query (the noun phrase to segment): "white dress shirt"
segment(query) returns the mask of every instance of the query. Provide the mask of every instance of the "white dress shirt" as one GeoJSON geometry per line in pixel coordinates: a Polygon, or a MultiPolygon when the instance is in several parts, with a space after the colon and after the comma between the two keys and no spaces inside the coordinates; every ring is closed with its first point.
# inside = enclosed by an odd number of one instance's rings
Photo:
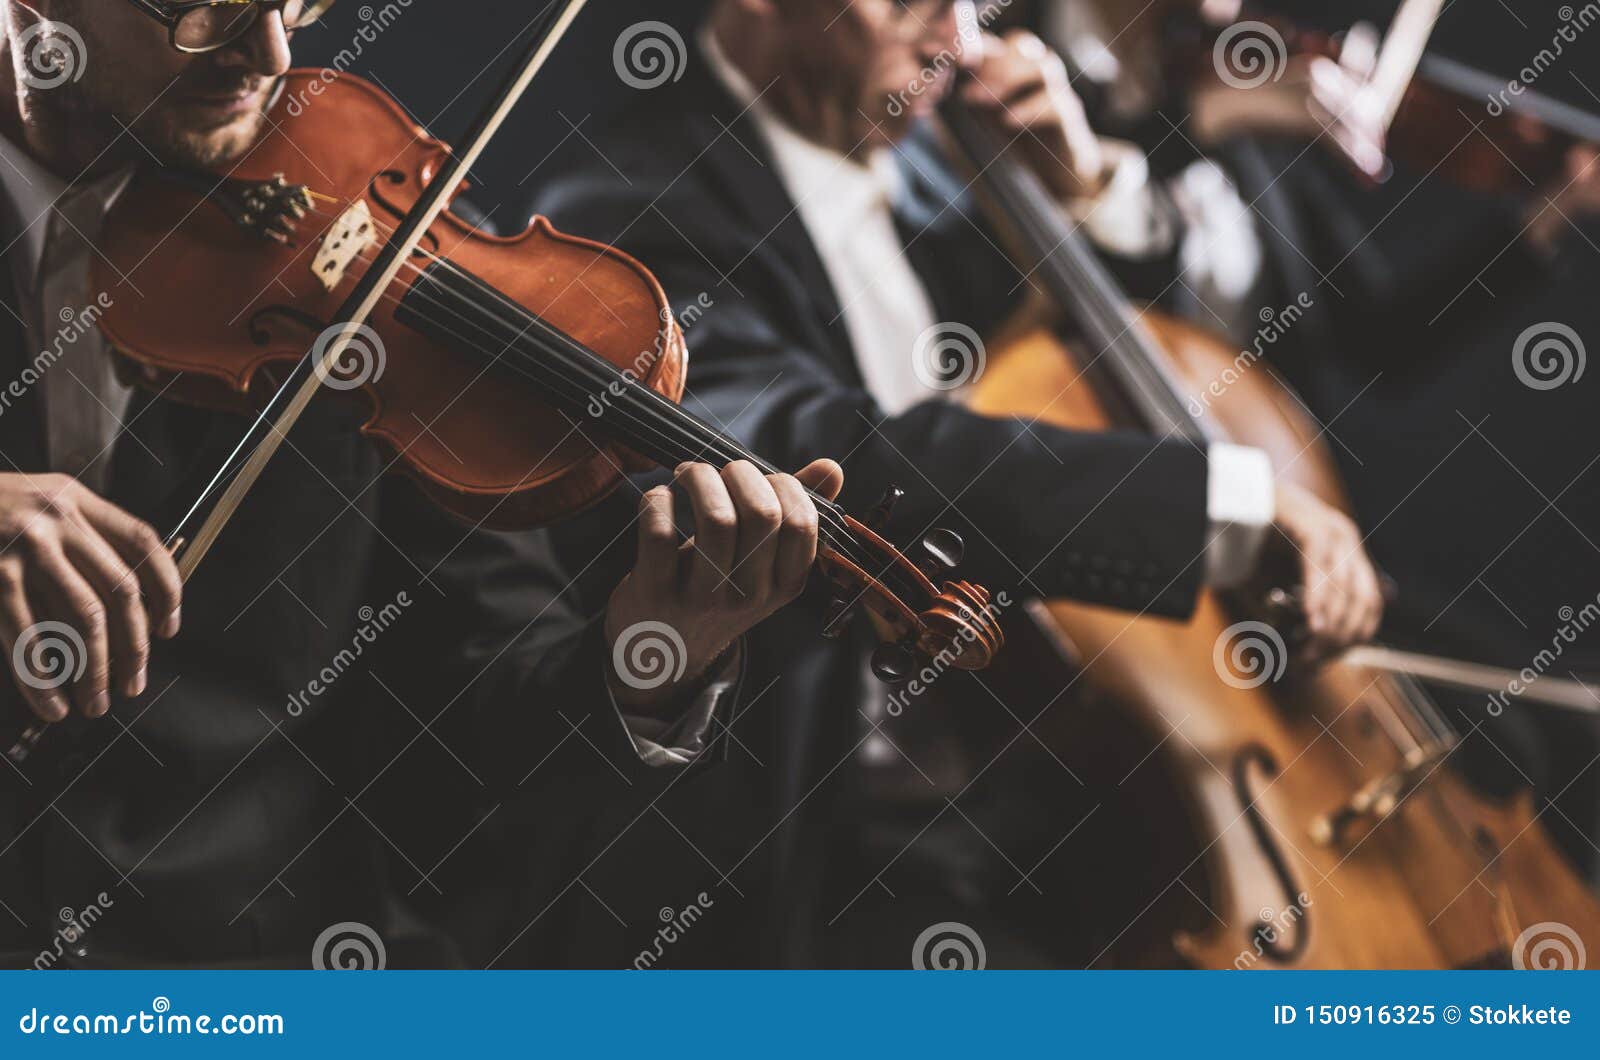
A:
{"type": "MultiPolygon", "coordinates": [[[[860,160],[815,143],[791,128],[767,106],[752,83],[727,57],[709,26],[700,35],[700,47],[714,75],[747,112],[769,148],[778,173],[810,235],[840,303],[866,388],[880,407],[893,416],[923,401],[947,399],[950,392],[932,390],[917,377],[914,350],[919,337],[939,323],[927,289],[907,258],[891,210],[903,186],[892,150],[879,147],[860,160]]],[[[1219,588],[1236,584],[1249,575],[1274,516],[1275,496],[1270,460],[1261,450],[1218,443],[1209,449],[1207,582],[1219,588]]],[[[1148,169],[1142,153],[1118,150],[1119,165],[1101,198],[1072,206],[1096,242],[1116,252],[1137,254],[1163,238],[1161,227],[1149,224],[1148,169]]]]}

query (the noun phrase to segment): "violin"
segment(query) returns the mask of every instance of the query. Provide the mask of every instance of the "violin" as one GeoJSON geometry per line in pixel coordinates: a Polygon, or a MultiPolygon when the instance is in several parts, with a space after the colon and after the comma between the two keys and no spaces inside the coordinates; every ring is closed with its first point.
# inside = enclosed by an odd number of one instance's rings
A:
{"type": "MultiPolygon", "coordinates": [[[[1364,968],[1523,967],[1536,929],[1557,921],[1584,938],[1600,939],[1600,904],[1543,831],[1528,791],[1498,802],[1469,789],[1448,767],[1462,739],[1419,682],[1379,659],[1341,660],[1310,673],[1291,668],[1296,622],[1294,593],[1265,583],[1239,595],[1204,591],[1192,617],[1180,623],[1056,600],[1031,606],[993,680],[1004,683],[1026,727],[1069,758],[1074,747],[1096,750],[1073,771],[1096,804],[1073,828],[1074,862],[1096,870],[1061,872],[1043,890],[1065,906],[1095,913],[1071,924],[1069,950],[1087,966],[1364,968]]],[[[1019,266],[1078,331],[1071,344],[1050,329],[1015,326],[989,344],[988,366],[969,394],[974,411],[1080,430],[1136,429],[1202,446],[1227,439],[1266,450],[1278,476],[1348,510],[1333,456],[1295,398],[1264,363],[1240,367],[1238,352],[1207,333],[1155,310],[1136,308],[1033,171],[1006,153],[1007,139],[955,97],[941,105],[952,157],[968,171],[1019,266]]]]}
{"type": "MultiPolygon", "coordinates": [[[[1508,93],[1506,83],[1445,57],[1426,54],[1446,0],[1402,0],[1377,52],[1360,106],[1370,107],[1391,157],[1416,170],[1483,194],[1527,194],[1561,175],[1570,148],[1600,138],[1600,122],[1566,105],[1532,92],[1508,93]]],[[[1228,61],[1263,64],[1246,68],[1263,79],[1292,55],[1309,54],[1339,60],[1343,48],[1339,37],[1321,30],[1304,28],[1281,16],[1245,8],[1240,15],[1249,21],[1208,27],[1204,55],[1206,65],[1228,61]]]]}
{"type": "MultiPolygon", "coordinates": [[[[315,71],[292,71],[284,78],[264,136],[226,172],[204,174],[151,169],[137,174],[107,218],[92,282],[117,297],[100,324],[128,377],[170,399],[212,409],[258,413],[248,433],[168,540],[183,578],[189,578],[295,420],[313,399],[362,400],[370,413],[360,432],[391,453],[393,472],[407,476],[437,505],[470,525],[510,530],[542,526],[577,515],[619,487],[627,472],[696,461],[720,467],[742,459],[773,475],[773,465],[676,403],[683,393],[687,354],[683,335],[660,284],[639,262],[614,248],[559,233],[542,217],[516,236],[490,236],[445,211],[466,171],[583,3],[572,0],[531,44],[528,56],[484,114],[461,154],[427,135],[385,93],[348,73],[330,82],[315,71]],[[136,274],[163,278],[122,295],[136,274]]],[[[852,615],[866,613],[881,637],[873,668],[890,681],[938,659],[941,668],[982,669],[1005,642],[987,590],[952,576],[963,545],[957,534],[935,529],[923,538],[920,565],[881,538],[877,516],[859,521],[834,503],[814,495],[820,521],[817,566],[836,594],[824,633],[839,635],[852,615]]],[[[4,744],[14,765],[25,761],[47,727],[33,722],[4,744]]]]}

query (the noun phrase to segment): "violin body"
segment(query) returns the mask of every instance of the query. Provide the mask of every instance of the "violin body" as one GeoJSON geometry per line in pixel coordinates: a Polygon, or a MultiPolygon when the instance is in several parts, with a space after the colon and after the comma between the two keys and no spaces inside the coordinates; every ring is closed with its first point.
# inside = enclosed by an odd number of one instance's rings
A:
{"type": "MultiPolygon", "coordinates": [[[[1216,594],[1206,591],[1191,619],[1180,623],[1061,601],[1048,602],[1041,617],[1072,673],[1054,688],[1078,677],[1106,707],[1051,711],[1040,727],[1075,765],[1089,757],[1068,750],[1094,745],[1091,786],[1129,811],[1098,814],[1073,842],[1074,864],[1095,866],[1087,879],[1069,882],[1094,922],[1086,925],[1085,962],[1116,966],[1379,968],[1507,967],[1521,928],[1556,920],[1588,939],[1600,939],[1600,905],[1555,849],[1525,794],[1500,804],[1480,796],[1455,775],[1446,756],[1397,807],[1328,842],[1325,816],[1405,763],[1383,697],[1399,694],[1388,675],[1336,662],[1308,678],[1238,687],[1221,679],[1215,657],[1236,617],[1216,594]]],[[[1190,397],[1200,402],[1214,380],[1232,382],[1204,406],[1229,439],[1267,451],[1280,475],[1335,504],[1346,504],[1334,463],[1315,427],[1264,364],[1237,371],[1236,351],[1177,319],[1147,310],[1141,317],[1190,397]]],[[[992,343],[988,369],[972,390],[971,405],[985,415],[1021,416],[1066,428],[1103,431],[1116,423],[1076,351],[1048,331],[1034,330],[992,343]]],[[[1014,638],[1012,665],[1049,667],[1048,660],[1023,656],[1014,638]]]]}
{"type": "MultiPolygon", "coordinates": [[[[285,76],[262,137],[223,174],[157,169],[138,173],[105,220],[91,279],[111,301],[99,322],[125,376],[173,401],[256,416],[249,432],[168,541],[186,580],[309,402],[325,396],[365,401],[364,435],[391,451],[390,469],[409,475],[437,506],[476,528],[522,530],[573,517],[602,500],[632,472],[701,461],[720,468],[745,460],[769,476],[779,469],[680,406],[687,355],[681,330],[661,285],[636,259],[607,245],[561,234],[539,217],[517,236],[493,237],[440,209],[460,191],[460,175],[505,115],[505,105],[492,109],[461,156],[420,130],[388,96],[359,78],[296,70],[285,76]]],[[[814,497],[819,516],[817,568],[836,590],[824,631],[833,636],[858,614],[870,617],[882,643],[874,665],[883,674],[911,673],[930,659],[958,669],[982,669],[1005,641],[987,589],[950,576],[961,556],[960,536],[935,527],[924,537],[925,563],[913,562],[878,534],[883,520],[858,521],[826,498],[814,497]]],[[[19,709],[0,709],[0,751],[14,767],[27,762],[49,728],[19,709]]],[[[516,83],[525,87],[548,52],[535,41],[516,83]]]]}
{"type": "MultiPolygon", "coordinates": [[[[185,403],[252,411],[276,390],[275,370],[293,367],[318,340],[361,273],[354,259],[330,288],[317,218],[299,220],[287,245],[265,237],[188,186],[144,174],[128,188],[94,263],[94,284],[113,298],[101,324],[110,342],[132,362],[136,379],[185,403]]],[[[556,413],[536,414],[542,397],[530,386],[469,356],[440,356],[440,345],[395,317],[416,275],[407,270],[325,382],[371,406],[363,432],[386,446],[430,498],[465,521],[505,530],[541,525],[592,506],[620,483],[624,474],[651,466],[556,413]]],[[[661,286],[638,261],[608,246],[560,234],[540,217],[518,236],[491,237],[447,212],[432,227],[421,244],[568,334],[655,391],[676,401],[683,390],[686,354],[683,338],[661,286]]],[[[366,82],[349,75],[325,84],[314,71],[289,73],[266,134],[225,176],[248,196],[277,177],[312,188],[334,214],[360,202],[372,219],[368,233],[352,226],[347,238],[377,246],[415,203],[449,149],[417,128],[393,100],[366,82]],[[321,92],[300,108],[282,102],[305,98],[312,82],[321,92]],[[360,129],[360,151],[351,150],[351,129],[360,129]]]]}
{"type": "Polygon", "coordinates": [[[1401,102],[1389,140],[1390,153],[1421,173],[1434,174],[1468,190],[1484,194],[1528,194],[1561,176],[1568,152],[1577,142],[1575,138],[1527,115],[1509,111],[1489,113],[1477,102],[1430,81],[1414,80],[1401,102]]]}

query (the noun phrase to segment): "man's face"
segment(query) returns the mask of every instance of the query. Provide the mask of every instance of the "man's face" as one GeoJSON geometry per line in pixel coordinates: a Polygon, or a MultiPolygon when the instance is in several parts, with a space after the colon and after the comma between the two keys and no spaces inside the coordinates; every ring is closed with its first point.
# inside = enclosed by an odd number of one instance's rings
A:
{"type": "Polygon", "coordinates": [[[964,63],[957,9],[971,6],[949,0],[828,0],[781,0],[785,38],[795,50],[795,69],[789,74],[800,81],[799,91],[828,102],[843,123],[850,146],[896,141],[905,135],[913,122],[933,108],[946,93],[957,70],[964,63]]]}
{"type": "MultiPolygon", "coordinates": [[[[181,53],[170,46],[167,28],[124,0],[28,0],[28,6],[47,18],[71,28],[82,41],[82,54],[73,56],[83,75],[43,88],[20,38],[38,18],[14,0],[10,3],[13,63],[17,71],[20,112],[48,140],[73,139],[77,154],[114,145],[112,154],[137,158],[147,151],[170,164],[211,167],[239,158],[265,125],[264,109],[290,59],[279,13],[265,10],[249,33],[223,49],[199,55],[181,53]],[[139,143],[120,135],[125,127],[139,143]]],[[[76,47],[67,37],[60,47],[76,47]]]]}

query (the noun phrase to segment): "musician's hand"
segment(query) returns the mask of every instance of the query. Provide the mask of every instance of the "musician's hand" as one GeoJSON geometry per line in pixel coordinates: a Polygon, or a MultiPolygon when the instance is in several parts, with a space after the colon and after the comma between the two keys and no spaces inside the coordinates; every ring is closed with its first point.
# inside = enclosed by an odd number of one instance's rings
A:
{"type": "Polygon", "coordinates": [[[1325,658],[1373,637],[1381,621],[1384,603],[1378,575],[1364,549],[1358,526],[1347,516],[1296,485],[1281,485],[1278,490],[1275,526],[1293,545],[1299,556],[1304,588],[1304,609],[1311,638],[1307,653],[1314,659],[1325,658]]]}
{"type": "Polygon", "coordinates": [[[672,490],[664,485],[648,491],[641,500],[637,564],[611,597],[605,624],[607,643],[616,655],[619,641],[644,622],[665,627],[654,640],[671,644],[667,664],[681,675],[674,681],[660,683],[651,675],[612,672],[612,689],[619,702],[635,710],[670,709],[680,689],[691,687],[738,637],[801,594],[818,550],[818,512],[806,489],[832,500],[844,484],[839,464],[821,459],[794,475],[764,475],[748,461],[735,462],[719,473],[708,464],[686,464],[677,469],[676,484],[686,492],[693,514],[696,535],[682,544],[674,524],[672,490]]]}
{"type": "Polygon", "coordinates": [[[975,59],[969,59],[971,78],[960,91],[971,107],[989,113],[1000,128],[1016,138],[1014,148],[1024,152],[1039,175],[1060,198],[1092,196],[1104,188],[1109,166],[1101,144],[1088,122],[1081,102],[1072,90],[1064,61],[1031,32],[1016,30],[1001,38],[986,35],[975,59]]]}
{"type": "Polygon", "coordinates": [[[121,695],[139,695],[145,687],[150,632],[167,639],[179,631],[182,585],[178,570],[157,533],[148,525],[93,493],[74,479],[60,475],[0,474],[0,636],[20,694],[43,721],[60,721],[69,711],[68,698],[84,715],[96,717],[107,713],[113,681],[121,695]]]}
{"type": "Polygon", "coordinates": [[[1584,218],[1600,215],[1600,149],[1587,144],[1571,147],[1567,153],[1563,172],[1533,196],[1529,204],[1526,238],[1536,246],[1547,251],[1553,251],[1561,237],[1570,231],[1572,223],[1584,218]]]}
{"type": "Polygon", "coordinates": [[[1271,134],[1316,139],[1370,177],[1379,177],[1386,167],[1385,138],[1378,115],[1364,89],[1367,77],[1359,68],[1321,56],[1298,56],[1289,59],[1280,78],[1252,87],[1241,87],[1210,79],[1196,88],[1192,98],[1191,121],[1197,140],[1207,148],[1238,135],[1271,134]]]}

